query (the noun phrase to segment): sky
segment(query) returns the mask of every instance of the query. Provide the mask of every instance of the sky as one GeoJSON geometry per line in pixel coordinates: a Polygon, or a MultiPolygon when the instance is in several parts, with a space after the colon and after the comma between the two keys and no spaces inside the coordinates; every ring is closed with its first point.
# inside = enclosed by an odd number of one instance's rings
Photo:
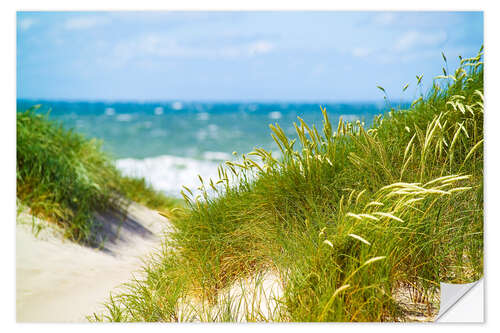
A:
{"type": "Polygon", "coordinates": [[[416,83],[416,75],[424,74],[424,91],[431,85],[434,77],[441,74],[444,63],[441,52],[446,56],[449,70],[454,70],[458,63],[458,56],[469,57],[476,55],[483,42],[483,12],[371,12],[313,11],[251,12],[240,11],[224,12],[183,12],[167,11],[137,12],[124,11],[120,12],[17,12],[17,99],[117,101],[287,101],[310,102],[327,101],[346,102],[379,101],[384,96],[377,86],[383,86],[391,100],[412,100],[421,92],[416,83]],[[401,90],[408,82],[409,86],[405,93],[401,90]]]}

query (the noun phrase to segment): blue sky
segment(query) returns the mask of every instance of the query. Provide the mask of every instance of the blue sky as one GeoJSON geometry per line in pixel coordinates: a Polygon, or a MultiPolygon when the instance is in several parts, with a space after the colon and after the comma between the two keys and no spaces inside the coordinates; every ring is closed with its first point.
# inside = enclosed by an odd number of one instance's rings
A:
{"type": "Polygon", "coordinates": [[[442,73],[443,60],[440,53],[444,50],[450,70],[456,67],[458,54],[466,57],[475,55],[483,42],[483,14],[479,12],[291,12],[17,12],[17,98],[79,100],[153,100],[240,101],[377,101],[383,98],[376,85],[384,86],[391,99],[413,100],[417,93],[415,75],[423,74],[426,88],[430,85],[433,77],[442,73]],[[401,87],[410,82],[408,90],[403,94],[401,87]]]}

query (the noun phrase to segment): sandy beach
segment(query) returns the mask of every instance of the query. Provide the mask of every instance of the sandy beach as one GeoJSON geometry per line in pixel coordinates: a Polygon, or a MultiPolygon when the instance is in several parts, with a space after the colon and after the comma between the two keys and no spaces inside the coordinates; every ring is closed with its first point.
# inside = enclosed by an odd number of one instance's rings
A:
{"type": "Polygon", "coordinates": [[[111,292],[119,290],[120,285],[130,281],[139,273],[145,259],[153,251],[161,248],[161,234],[168,231],[170,227],[168,220],[157,213],[133,202],[128,209],[126,219],[120,224],[120,218],[112,214],[106,214],[98,217],[105,225],[105,235],[108,240],[101,249],[89,248],[64,239],[58,230],[47,226],[47,222],[33,217],[25,212],[18,215],[16,229],[16,312],[17,322],[86,322],[86,316],[103,309],[102,303],[106,301],[111,292]],[[41,229],[35,237],[32,225],[38,226],[35,230],[41,229]]]}

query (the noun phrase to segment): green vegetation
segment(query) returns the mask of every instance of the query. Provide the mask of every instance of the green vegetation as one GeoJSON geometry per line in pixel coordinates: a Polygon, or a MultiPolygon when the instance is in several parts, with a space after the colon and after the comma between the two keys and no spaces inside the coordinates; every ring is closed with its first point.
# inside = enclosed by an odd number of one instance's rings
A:
{"type": "Polygon", "coordinates": [[[17,113],[17,196],[21,203],[29,207],[32,215],[45,218],[64,228],[66,236],[76,241],[93,244],[99,227],[94,218],[94,212],[110,209],[124,209],[118,201],[122,197],[142,203],[154,209],[168,209],[176,204],[175,200],[166,197],[155,191],[142,179],[135,179],[121,176],[109,156],[101,151],[99,142],[94,139],[89,140],[80,134],[64,129],[61,124],[49,121],[48,116],[36,113],[37,106],[26,111],[17,113]]]}
{"type": "MultiPolygon", "coordinates": [[[[438,77],[428,94],[417,99],[408,110],[390,110],[382,116],[376,117],[371,128],[365,129],[360,122],[352,123],[341,121],[334,129],[325,110],[322,133],[300,120],[296,126],[299,142],[289,140],[279,126],[271,126],[272,135],[284,157],[278,160],[265,150],[257,149],[239,162],[228,162],[219,169],[219,181],[201,181],[201,195],[194,198],[191,189],[183,192],[188,208],[174,218],[175,231],[146,268],[146,278],[127,284],[127,291],[110,299],[105,314],[94,314],[92,320],[127,321],[173,321],[200,318],[204,320],[236,320],[229,310],[212,315],[203,309],[191,316],[180,313],[179,304],[191,298],[200,304],[215,306],[222,291],[240,278],[255,276],[259,272],[279,273],[284,287],[279,310],[267,319],[254,312],[247,316],[248,320],[310,321],[388,321],[408,319],[397,295],[411,289],[411,298],[425,300],[430,304],[440,281],[455,283],[477,280],[483,272],[483,69],[482,49],[477,57],[462,60],[454,75],[438,77]],[[207,189],[216,193],[209,196],[207,189]]],[[[227,310],[232,304],[226,299],[218,307],[227,310]]],[[[416,78],[421,85],[422,75],[416,78]]]]}

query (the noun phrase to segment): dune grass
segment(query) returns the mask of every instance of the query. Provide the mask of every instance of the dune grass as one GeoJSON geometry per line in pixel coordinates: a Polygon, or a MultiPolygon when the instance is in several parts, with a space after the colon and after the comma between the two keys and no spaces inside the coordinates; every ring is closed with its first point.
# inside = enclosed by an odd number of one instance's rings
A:
{"type": "Polygon", "coordinates": [[[168,198],[162,194],[153,190],[143,179],[136,179],[122,176],[115,167],[110,157],[101,150],[100,142],[94,139],[88,139],[78,133],[63,128],[61,124],[49,120],[47,115],[37,113],[38,106],[17,114],[17,163],[16,167],[17,187],[17,197],[21,204],[28,206],[33,216],[42,217],[64,228],[66,236],[72,240],[95,245],[95,233],[99,232],[99,226],[94,218],[94,213],[108,209],[123,209],[123,200],[118,200],[124,198],[142,203],[154,209],[166,210],[178,204],[175,199],[168,198]]]}
{"type": "Polygon", "coordinates": [[[129,283],[124,293],[114,296],[106,305],[108,310],[91,318],[97,321],[180,321],[198,318],[209,321],[236,321],[234,315],[223,312],[218,316],[206,316],[208,312],[198,311],[197,316],[185,317],[180,314],[180,304],[192,296],[200,304],[216,306],[221,292],[240,278],[247,278],[263,272],[280,273],[283,287],[278,315],[266,318],[250,315],[247,320],[298,321],[381,321],[410,320],[397,295],[408,289],[413,301],[427,303],[430,309],[440,282],[460,283],[475,281],[483,275],[483,68],[481,50],[477,57],[462,60],[455,73],[438,77],[430,91],[416,100],[408,110],[390,110],[374,119],[373,125],[367,130],[360,122],[339,122],[334,128],[325,109],[322,130],[310,127],[300,119],[296,127],[298,141],[289,140],[279,125],[271,125],[272,135],[283,156],[276,160],[267,150],[259,149],[241,158],[240,162],[228,162],[219,168],[219,180],[202,180],[198,193],[188,188],[183,193],[188,207],[174,218],[175,231],[145,269],[147,278],[129,283]]]}

